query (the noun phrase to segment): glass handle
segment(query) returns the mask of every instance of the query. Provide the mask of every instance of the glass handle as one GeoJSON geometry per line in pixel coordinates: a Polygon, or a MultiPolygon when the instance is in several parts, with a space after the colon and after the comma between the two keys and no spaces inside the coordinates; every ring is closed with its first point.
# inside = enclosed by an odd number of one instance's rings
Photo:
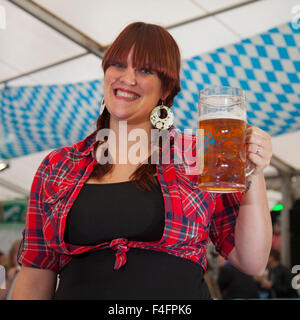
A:
{"type": "Polygon", "coordinates": [[[256,167],[250,160],[246,160],[247,168],[246,166],[245,172],[245,176],[247,177],[249,176],[255,171],[256,167]]]}
{"type": "MultiPolygon", "coordinates": [[[[257,166],[252,163],[254,162],[252,162],[246,158],[246,165],[245,172],[245,176],[248,177],[255,171],[256,167],[257,166]]],[[[247,121],[246,127],[249,128],[250,126],[248,122],[247,121]]]]}

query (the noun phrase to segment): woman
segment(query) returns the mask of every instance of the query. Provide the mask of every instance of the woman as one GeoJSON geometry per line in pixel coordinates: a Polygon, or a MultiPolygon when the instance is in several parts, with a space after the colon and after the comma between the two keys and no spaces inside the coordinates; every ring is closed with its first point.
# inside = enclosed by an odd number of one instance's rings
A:
{"type": "Polygon", "coordinates": [[[26,226],[24,232],[24,244],[18,260],[22,266],[14,292],[13,299],[143,299],[211,299],[203,277],[206,267],[206,248],[210,238],[220,253],[239,269],[250,274],[261,274],[265,269],[271,242],[271,225],[262,170],[269,164],[271,153],[270,136],[258,128],[250,127],[247,133],[248,157],[257,167],[251,178],[252,186],[245,194],[217,194],[202,193],[193,183],[193,177],[187,175],[180,165],[161,161],[164,154],[174,156],[177,131],[169,122],[171,118],[169,108],[180,89],[179,75],[180,56],[177,44],[167,31],[156,25],[141,23],[133,23],[125,28],[106,52],[102,64],[104,71],[104,100],[101,114],[97,121],[97,130],[85,139],[72,146],[53,151],[42,162],[33,181],[26,226]],[[140,164],[127,160],[135,144],[128,138],[124,144],[124,123],[126,135],[137,129],[147,133],[147,139],[140,139],[143,150],[139,155],[140,164]],[[159,149],[152,149],[151,130],[154,124],[172,136],[169,149],[164,142],[159,144],[159,149]],[[156,151],[160,154],[160,162],[152,164],[147,161],[156,151]],[[96,134],[110,128],[107,138],[96,134]],[[153,111],[159,104],[160,118],[153,111]],[[57,273],[60,277],[58,288],[55,292],[57,273]],[[114,143],[107,143],[110,137],[114,143]]]}

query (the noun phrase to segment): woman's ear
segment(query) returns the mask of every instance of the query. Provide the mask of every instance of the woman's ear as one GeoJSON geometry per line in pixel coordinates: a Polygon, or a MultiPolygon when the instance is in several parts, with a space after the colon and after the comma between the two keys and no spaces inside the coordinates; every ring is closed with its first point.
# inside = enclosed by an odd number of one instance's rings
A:
{"type": "Polygon", "coordinates": [[[165,102],[168,97],[169,97],[170,91],[163,93],[160,99],[160,101],[165,102]]]}

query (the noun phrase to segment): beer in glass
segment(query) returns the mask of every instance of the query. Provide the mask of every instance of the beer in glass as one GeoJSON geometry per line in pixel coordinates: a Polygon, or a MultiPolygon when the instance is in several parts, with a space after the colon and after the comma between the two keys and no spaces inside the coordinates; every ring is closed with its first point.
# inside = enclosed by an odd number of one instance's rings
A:
{"type": "Polygon", "coordinates": [[[245,138],[247,125],[246,112],[246,104],[244,92],[240,89],[228,87],[221,87],[213,86],[200,91],[199,100],[199,132],[203,135],[202,144],[203,142],[200,162],[202,163],[200,173],[198,179],[199,187],[204,191],[222,193],[244,191],[246,188],[246,178],[251,172],[246,160],[246,153],[245,138]]]}

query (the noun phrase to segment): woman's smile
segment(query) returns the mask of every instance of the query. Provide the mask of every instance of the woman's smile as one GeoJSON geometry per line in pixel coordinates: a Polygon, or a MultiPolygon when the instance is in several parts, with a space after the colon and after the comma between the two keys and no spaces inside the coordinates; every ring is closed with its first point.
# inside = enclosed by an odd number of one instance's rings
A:
{"type": "Polygon", "coordinates": [[[140,95],[132,91],[126,89],[120,88],[118,88],[114,90],[115,97],[118,99],[128,101],[133,101],[139,98],[140,96],[140,95]]]}

